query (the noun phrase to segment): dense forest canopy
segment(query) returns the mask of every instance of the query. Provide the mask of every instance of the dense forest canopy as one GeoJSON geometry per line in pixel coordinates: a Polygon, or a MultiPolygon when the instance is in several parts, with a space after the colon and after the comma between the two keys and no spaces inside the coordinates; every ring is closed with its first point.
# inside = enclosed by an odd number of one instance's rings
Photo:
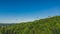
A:
{"type": "Polygon", "coordinates": [[[60,34],[60,16],[56,16],[52,17],[49,17],[44,19],[36,20],[32,22],[20,23],[7,25],[2,26],[4,25],[0,25],[0,34],[60,34]]]}

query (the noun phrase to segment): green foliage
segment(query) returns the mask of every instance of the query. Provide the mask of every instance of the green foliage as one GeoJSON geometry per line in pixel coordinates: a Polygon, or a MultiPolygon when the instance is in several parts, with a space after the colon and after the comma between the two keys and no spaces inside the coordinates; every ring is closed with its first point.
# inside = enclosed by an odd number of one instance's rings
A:
{"type": "Polygon", "coordinates": [[[20,23],[10,25],[6,26],[8,25],[4,26],[0,26],[0,34],[60,34],[60,16],[56,16],[48,18],[37,20],[36,20],[32,22],[20,23]]]}

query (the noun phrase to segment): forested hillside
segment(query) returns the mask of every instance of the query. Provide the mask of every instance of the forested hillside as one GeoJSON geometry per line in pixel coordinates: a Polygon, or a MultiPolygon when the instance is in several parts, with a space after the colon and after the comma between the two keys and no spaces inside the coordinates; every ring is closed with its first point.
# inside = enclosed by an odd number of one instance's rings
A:
{"type": "Polygon", "coordinates": [[[36,20],[32,22],[20,23],[14,24],[12,25],[0,26],[0,34],[60,34],[60,16],[56,16],[52,17],[49,17],[44,19],[36,20]]]}

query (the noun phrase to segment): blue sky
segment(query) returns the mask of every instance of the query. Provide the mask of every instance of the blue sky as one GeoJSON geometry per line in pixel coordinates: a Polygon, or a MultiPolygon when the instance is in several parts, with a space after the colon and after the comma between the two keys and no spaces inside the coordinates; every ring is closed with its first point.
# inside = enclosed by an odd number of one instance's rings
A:
{"type": "Polygon", "coordinates": [[[60,0],[0,0],[0,23],[13,23],[25,21],[30,21],[35,20],[40,18],[44,18],[48,16],[60,15],[60,0]],[[39,18],[36,18],[37,17],[39,18]]]}

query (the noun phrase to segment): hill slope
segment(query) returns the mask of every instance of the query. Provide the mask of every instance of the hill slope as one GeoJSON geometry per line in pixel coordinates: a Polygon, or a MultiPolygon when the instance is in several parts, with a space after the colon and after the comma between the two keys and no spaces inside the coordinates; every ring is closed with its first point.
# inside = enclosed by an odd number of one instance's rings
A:
{"type": "Polygon", "coordinates": [[[0,34],[60,34],[60,16],[55,16],[53,17],[48,18],[37,20],[36,20],[32,22],[23,23],[10,25],[8,26],[1,26],[0,29],[0,34]]]}

